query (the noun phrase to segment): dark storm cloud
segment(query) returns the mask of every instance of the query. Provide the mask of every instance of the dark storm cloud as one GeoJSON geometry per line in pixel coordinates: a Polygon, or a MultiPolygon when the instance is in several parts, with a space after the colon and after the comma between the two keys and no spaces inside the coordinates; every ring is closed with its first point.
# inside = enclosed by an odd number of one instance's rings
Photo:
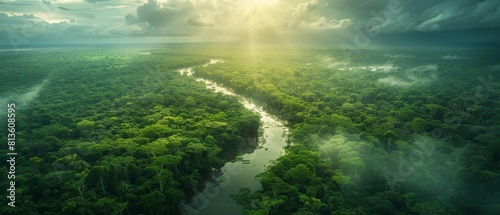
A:
{"type": "Polygon", "coordinates": [[[483,0],[479,1],[461,0],[427,1],[403,0],[387,0],[383,1],[369,0],[330,0],[327,7],[340,16],[346,16],[353,20],[354,28],[348,29],[354,39],[347,40],[347,44],[356,45],[356,47],[366,47],[370,45],[379,46],[434,47],[440,47],[444,46],[451,47],[487,47],[499,45],[500,31],[500,0],[483,0]]]}
{"type": "Polygon", "coordinates": [[[96,26],[84,24],[77,25],[70,20],[70,21],[50,23],[33,15],[10,15],[0,12],[0,45],[10,45],[15,48],[25,45],[44,43],[58,43],[66,41],[77,41],[88,38],[113,38],[134,35],[140,35],[139,29],[129,26],[96,26]]]}
{"type": "MultiPolygon", "coordinates": [[[[305,25],[314,26],[346,27],[351,25],[363,28],[368,25],[371,30],[384,33],[391,33],[443,31],[458,31],[491,28],[500,28],[500,1],[496,0],[473,1],[467,0],[423,1],[399,0],[304,0],[302,1],[290,1],[290,7],[292,11],[288,17],[279,17],[286,26],[293,28],[305,25]],[[390,6],[397,5],[399,13],[387,16],[386,12],[390,6]],[[342,20],[349,25],[341,25],[337,22],[342,20]]],[[[170,0],[165,3],[160,3],[155,0],[151,0],[137,8],[137,15],[130,14],[125,17],[127,24],[147,23],[149,27],[160,28],[182,23],[198,27],[215,26],[220,23],[220,14],[210,14],[205,11],[200,11],[199,5],[205,4],[201,1],[170,0]]],[[[233,7],[230,2],[216,0],[212,2],[219,7],[233,7]]]]}
{"type": "Polygon", "coordinates": [[[112,0],[84,0],[91,3],[106,2],[110,1],[112,0]]]}
{"type": "Polygon", "coordinates": [[[4,45],[6,44],[10,44],[14,46],[20,45],[22,43],[27,43],[28,39],[32,38],[38,34],[48,23],[45,22],[32,15],[18,15],[20,16],[12,15],[10,16],[4,13],[0,13],[0,44],[4,45]]]}
{"type": "Polygon", "coordinates": [[[141,36],[142,29],[138,26],[127,25],[124,21],[123,16],[134,11],[137,6],[142,3],[131,0],[126,0],[102,2],[92,3],[88,1],[80,0],[30,0],[4,1],[0,0],[6,4],[0,4],[0,44],[5,45],[19,46],[44,43],[77,42],[83,40],[92,41],[92,38],[116,38],[134,36],[141,36]],[[13,5],[17,3],[22,3],[26,5],[13,5]]]}
{"type": "Polygon", "coordinates": [[[382,12],[383,21],[378,20],[378,25],[374,27],[383,32],[396,33],[414,31],[454,31],[489,28],[500,28],[500,1],[496,0],[483,0],[479,1],[463,0],[427,1],[403,0],[388,0],[384,1],[376,0],[328,0],[327,2],[330,9],[338,14],[345,14],[355,20],[358,26],[364,26],[367,22],[375,20],[374,15],[382,12]],[[398,15],[387,18],[384,13],[390,3],[400,5],[402,10],[398,15]]]}
{"type": "MultiPolygon", "coordinates": [[[[500,28],[500,1],[496,0],[473,1],[467,0],[428,1],[400,1],[402,12],[396,16],[390,18],[380,22],[378,26],[373,27],[378,28],[383,32],[397,32],[420,31],[452,31],[469,30],[489,28],[500,28]]],[[[373,15],[372,10],[367,10],[366,12],[373,15]]]]}
{"type": "Polygon", "coordinates": [[[388,1],[386,0],[383,1],[377,0],[378,1],[372,0],[325,0],[328,10],[333,11],[337,13],[343,14],[345,16],[349,16],[358,20],[366,20],[372,17],[370,11],[378,11],[383,10],[386,6],[388,1]]]}
{"type": "Polygon", "coordinates": [[[137,8],[137,15],[129,14],[124,17],[128,25],[129,24],[148,23],[149,27],[156,28],[161,28],[169,26],[178,22],[183,22],[184,18],[182,17],[187,15],[186,10],[190,8],[185,5],[181,5],[174,1],[168,1],[169,4],[163,4],[154,0],[149,0],[147,3],[142,5],[137,8]]]}
{"type": "Polygon", "coordinates": [[[56,8],[67,11],[81,11],[76,9],[71,9],[59,6],[59,7],[56,8]]]}
{"type": "MultiPolygon", "coordinates": [[[[438,45],[448,41],[497,41],[500,34],[500,0],[481,0],[477,1],[465,0],[424,1],[412,0],[276,0],[267,2],[240,0],[231,1],[225,0],[151,0],[144,2],[132,0],[83,0],[79,1],[67,0],[52,1],[48,0],[19,0],[17,1],[2,1],[2,27],[9,23],[11,30],[21,20],[41,20],[50,24],[50,29],[58,32],[44,32],[55,36],[66,37],[64,33],[69,26],[84,26],[86,36],[101,36],[108,32],[111,37],[117,32],[137,36],[197,36],[205,38],[209,37],[251,35],[258,37],[268,34],[272,37],[296,39],[300,42],[314,42],[334,45],[342,40],[353,43],[353,39],[361,30],[370,38],[372,43],[382,42],[389,43],[410,43],[421,40],[433,41],[438,45]],[[66,21],[67,28],[55,28],[53,24],[66,21]],[[387,12],[393,4],[398,12],[387,16],[387,12]]],[[[3,27],[0,31],[7,31],[3,27]]]]}
{"type": "Polygon", "coordinates": [[[381,46],[396,46],[419,47],[425,47],[429,46],[436,47],[484,47],[482,48],[498,47],[500,44],[498,41],[500,37],[500,29],[491,28],[493,29],[475,29],[456,31],[420,31],[397,33],[391,33],[381,34],[377,37],[373,39],[381,46]]]}
{"type": "Polygon", "coordinates": [[[12,27],[17,25],[21,25],[34,20],[38,20],[38,18],[32,15],[24,14],[25,15],[15,16],[10,16],[4,13],[0,12],[0,23],[1,29],[5,30],[6,29],[9,27],[12,27]]]}
{"type": "Polygon", "coordinates": [[[13,5],[25,5],[23,6],[32,5],[36,5],[32,3],[8,3],[6,4],[13,5]]]}

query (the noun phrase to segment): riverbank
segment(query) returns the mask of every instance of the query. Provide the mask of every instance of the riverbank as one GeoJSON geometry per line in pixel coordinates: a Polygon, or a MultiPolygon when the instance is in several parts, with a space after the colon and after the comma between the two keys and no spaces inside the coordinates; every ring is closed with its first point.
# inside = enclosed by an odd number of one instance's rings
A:
{"type": "MultiPolygon", "coordinates": [[[[287,144],[287,138],[289,130],[282,121],[275,116],[265,111],[263,107],[255,104],[248,99],[235,93],[230,89],[224,87],[210,80],[196,77],[196,81],[205,83],[206,87],[217,93],[222,93],[226,95],[239,97],[239,101],[246,108],[256,113],[261,116],[261,125],[260,129],[262,133],[258,140],[258,145],[251,153],[239,152],[243,153],[234,161],[227,162],[220,170],[214,172],[212,180],[206,182],[204,190],[199,192],[188,202],[181,205],[181,209],[186,214],[207,214],[232,214],[237,215],[242,214],[242,207],[236,204],[230,196],[238,193],[241,188],[248,188],[253,191],[262,190],[260,182],[255,177],[266,170],[267,166],[271,164],[278,158],[285,153],[284,148],[287,144]]],[[[179,70],[180,74],[191,76],[196,72],[194,67],[184,68],[179,70]]],[[[202,66],[224,62],[219,60],[211,60],[208,64],[202,66]]]]}

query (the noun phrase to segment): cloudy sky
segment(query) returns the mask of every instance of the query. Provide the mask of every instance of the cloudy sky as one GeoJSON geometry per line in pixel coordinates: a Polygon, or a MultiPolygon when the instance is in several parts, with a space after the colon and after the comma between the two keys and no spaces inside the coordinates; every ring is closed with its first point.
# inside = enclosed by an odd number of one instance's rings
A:
{"type": "Polygon", "coordinates": [[[250,43],[311,43],[330,44],[361,48],[375,44],[422,42],[434,43],[453,42],[496,42],[500,36],[500,0],[454,0],[432,1],[402,0],[0,0],[0,45],[20,45],[50,43],[93,43],[168,42],[211,42],[226,41],[250,43]]]}

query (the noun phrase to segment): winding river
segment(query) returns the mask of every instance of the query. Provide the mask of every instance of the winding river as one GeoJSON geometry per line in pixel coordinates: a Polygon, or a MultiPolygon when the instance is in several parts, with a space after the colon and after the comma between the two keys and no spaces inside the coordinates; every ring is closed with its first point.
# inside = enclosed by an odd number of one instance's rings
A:
{"type": "MultiPolygon", "coordinates": [[[[236,204],[230,196],[239,192],[240,188],[249,188],[253,191],[262,189],[261,184],[254,178],[260,173],[264,172],[267,167],[284,153],[284,148],[287,144],[286,139],[289,132],[288,128],[276,117],[264,111],[262,107],[258,106],[245,97],[236,94],[229,89],[221,86],[214,82],[203,78],[196,78],[196,81],[204,82],[206,87],[216,92],[238,97],[240,102],[248,109],[260,115],[262,135],[259,136],[257,148],[251,152],[240,155],[236,161],[227,162],[220,170],[214,172],[212,176],[213,180],[206,182],[204,190],[202,191],[195,190],[196,195],[189,201],[179,206],[184,215],[193,215],[197,214],[202,215],[238,215],[242,214],[242,207],[236,204]]],[[[192,76],[195,72],[196,67],[182,68],[178,71],[183,75],[192,76]]],[[[211,59],[209,63],[202,65],[203,67],[218,63],[223,63],[222,60],[211,59]]]]}

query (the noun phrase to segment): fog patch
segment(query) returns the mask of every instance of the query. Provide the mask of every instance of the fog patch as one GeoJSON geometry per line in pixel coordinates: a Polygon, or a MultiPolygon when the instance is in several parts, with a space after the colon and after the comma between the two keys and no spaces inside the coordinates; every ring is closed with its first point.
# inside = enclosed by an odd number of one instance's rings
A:
{"type": "MultiPolygon", "coordinates": [[[[391,62],[388,62],[382,65],[359,66],[350,66],[350,63],[344,60],[340,61],[338,61],[334,58],[326,55],[320,55],[316,57],[321,65],[328,69],[336,69],[342,71],[366,71],[384,73],[389,73],[395,71],[398,67],[394,66],[391,62]]],[[[309,63],[305,65],[310,65],[310,63],[309,63]]]]}
{"type": "Polygon", "coordinates": [[[2,118],[6,115],[6,111],[4,107],[6,107],[7,103],[15,103],[17,108],[20,107],[28,106],[31,102],[37,98],[41,89],[45,87],[49,81],[48,82],[48,78],[47,78],[39,84],[35,86],[30,88],[25,92],[7,92],[4,97],[0,97],[0,104],[2,108],[0,108],[0,114],[2,118]]]}
{"type": "Polygon", "coordinates": [[[206,67],[210,65],[221,63],[224,63],[224,60],[220,59],[210,59],[210,61],[203,65],[202,66],[202,67],[206,67]]]}
{"type": "Polygon", "coordinates": [[[338,68],[338,70],[345,71],[366,71],[380,73],[390,73],[395,71],[399,68],[394,66],[391,64],[385,64],[383,65],[378,65],[366,66],[352,67],[348,67],[338,68]]]}
{"type": "Polygon", "coordinates": [[[386,185],[393,191],[401,193],[414,193],[418,195],[429,195],[437,198],[452,189],[462,189],[461,184],[456,182],[463,180],[461,176],[455,174],[461,167],[467,154],[474,156],[476,154],[466,146],[454,149],[447,140],[424,134],[415,134],[409,138],[407,142],[399,140],[391,146],[389,151],[383,150],[387,141],[371,136],[362,137],[356,134],[349,134],[337,131],[331,138],[322,141],[318,146],[320,156],[334,166],[338,167],[333,178],[340,185],[357,184],[362,186],[373,182],[371,174],[378,173],[383,175],[386,185]]]}
{"type": "Polygon", "coordinates": [[[439,79],[437,75],[438,69],[437,65],[424,65],[422,66],[415,67],[413,68],[405,69],[401,74],[402,77],[394,76],[390,76],[378,79],[377,82],[387,85],[397,87],[408,87],[418,85],[428,84],[439,79]]]}
{"type": "Polygon", "coordinates": [[[346,68],[349,63],[346,61],[345,60],[339,61],[332,57],[325,55],[318,55],[317,58],[320,63],[320,64],[329,69],[340,68],[346,68]]]}
{"type": "Polygon", "coordinates": [[[387,64],[383,65],[379,65],[369,66],[368,69],[369,71],[373,72],[388,73],[393,71],[397,69],[399,67],[396,67],[391,64],[387,64]]]}
{"type": "Polygon", "coordinates": [[[442,59],[448,60],[452,60],[462,59],[466,58],[461,56],[455,55],[445,55],[447,56],[443,56],[442,59]]]}
{"type": "Polygon", "coordinates": [[[386,54],[385,57],[392,58],[410,58],[413,56],[403,54],[399,54],[395,55],[386,54]]]}
{"type": "Polygon", "coordinates": [[[409,145],[400,143],[395,145],[391,153],[392,167],[390,171],[386,172],[386,180],[391,189],[400,192],[406,192],[411,191],[424,194],[425,193],[436,196],[440,195],[452,186],[449,179],[457,179],[449,173],[455,172],[458,168],[464,150],[458,149],[454,149],[442,140],[426,135],[417,134],[410,138],[409,145]],[[440,151],[446,148],[445,153],[440,151]],[[409,189],[408,185],[412,187],[409,189]]]}
{"type": "Polygon", "coordinates": [[[394,77],[388,77],[380,79],[379,78],[378,82],[388,85],[398,87],[408,87],[413,85],[413,83],[409,81],[406,81],[402,79],[394,77]]]}
{"type": "Polygon", "coordinates": [[[22,104],[26,105],[28,104],[36,98],[37,98],[40,91],[44,86],[46,82],[45,80],[42,84],[34,87],[28,92],[20,95],[19,98],[19,102],[22,104]]]}
{"type": "Polygon", "coordinates": [[[336,132],[336,134],[326,141],[319,145],[319,151],[322,158],[328,159],[332,162],[338,164],[343,174],[350,177],[353,183],[354,182],[358,181],[361,174],[369,163],[365,158],[368,156],[364,156],[372,153],[374,149],[373,145],[361,139],[358,135],[348,134],[341,132],[336,132]]]}
{"type": "Polygon", "coordinates": [[[500,71],[500,64],[491,66],[488,67],[490,71],[500,71]]]}

